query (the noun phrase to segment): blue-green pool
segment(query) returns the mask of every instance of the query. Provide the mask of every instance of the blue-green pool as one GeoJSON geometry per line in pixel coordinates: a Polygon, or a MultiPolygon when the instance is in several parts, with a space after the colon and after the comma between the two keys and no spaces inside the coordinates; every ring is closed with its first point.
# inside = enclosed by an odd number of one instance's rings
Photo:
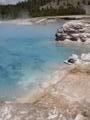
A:
{"type": "Polygon", "coordinates": [[[30,89],[39,81],[44,77],[45,79],[46,74],[50,73],[50,71],[54,68],[51,66],[54,66],[58,64],[63,63],[64,60],[73,53],[77,53],[81,51],[80,50],[75,48],[76,47],[60,45],[54,42],[55,37],[54,36],[57,28],[60,28],[63,24],[64,23],[63,21],[60,23],[56,23],[44,25],[34,25],[28,26],[9,24],[0,24],[0,98],[6,100],[12,100],[17,98],[23,95],[24,94],[30,89]]]}

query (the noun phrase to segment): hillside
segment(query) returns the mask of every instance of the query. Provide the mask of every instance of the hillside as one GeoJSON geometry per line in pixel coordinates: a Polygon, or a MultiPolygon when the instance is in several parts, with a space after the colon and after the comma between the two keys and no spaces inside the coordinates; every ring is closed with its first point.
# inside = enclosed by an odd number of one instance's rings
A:
{"type": "Polygon", "coordinates": [[[84,9],[83,8],[83,4],[90,4],[88,0],[86,2],[82,0],[28,0],[26,1],[17,3],[16,5],[0,5],[0,16],[2,19],[6,19],[23,17],[31,17],[46,16],[64,15],[71,15],[84,14],[86,13],[84,9]]]}

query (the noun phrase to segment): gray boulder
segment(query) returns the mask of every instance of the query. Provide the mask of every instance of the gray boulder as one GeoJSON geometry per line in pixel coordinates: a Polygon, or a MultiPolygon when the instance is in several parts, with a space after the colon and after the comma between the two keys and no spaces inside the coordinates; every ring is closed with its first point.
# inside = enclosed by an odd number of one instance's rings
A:
{"type": "Polygon", "coordinates": [[[63,41],[67,39],[69,39],[71,41],[79,41],[84,42],[88,40],[89,37],[90,39],[90,33],[88,33],[86,32],[87,26],[86,24],[79,21],[71,21],[73,22],[68,22],[63,25],[62,29],[58,29],[56,35],[55,34],[56,38],[56,41],[63,41]]]}

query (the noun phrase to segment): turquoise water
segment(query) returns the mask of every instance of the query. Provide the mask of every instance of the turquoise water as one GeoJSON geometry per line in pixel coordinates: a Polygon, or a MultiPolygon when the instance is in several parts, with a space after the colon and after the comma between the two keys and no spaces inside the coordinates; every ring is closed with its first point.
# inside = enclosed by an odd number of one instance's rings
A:
{"type": "Polygon", "coordinates": [[[38,81],[43,80],[42,78],[46,76],[48,74],[50,74],[50,72],[53,68],[53,66],[55,66],[61,63],[63,63],[64,60],[73,53],[77,53],[81,51],[75,47],[70,46],[58,45],[58,44],[54,42],[54,35],[56,31],[56,29],[63,25],[64,22],[60,22],[62,23],[56,23],[44,25],[40,25],[24,26],[9,24],[0,24],[0,98],[6,100],[12,100],[23,95],[37,83],[38,81]]]}

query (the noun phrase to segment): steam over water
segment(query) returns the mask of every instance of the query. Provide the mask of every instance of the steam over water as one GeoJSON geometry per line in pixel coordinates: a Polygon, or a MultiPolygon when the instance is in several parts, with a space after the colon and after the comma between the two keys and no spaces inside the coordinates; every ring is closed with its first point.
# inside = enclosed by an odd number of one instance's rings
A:
{"type": "Polygon", "coordinates": [[[79,53],[85,50],[86,52],[86,50],[83,46],[83,48],[68,46],[58,45],[58,44],[54,42],[54,35],[56,31],[56,29],[62,26],[63,22],[59,23],[43,25],[40,25],[24,26],[9,24],[0,24],[0,99],[3,100],[13,100],[21,96],[22,96],[35,86],[36,84],[42,80],[48,79],[48,75],[50,76],[51,73],[54,69],[54,67],[59,66],[57,65],[63,63],[64,60],[73,53],[79,53]]]}

